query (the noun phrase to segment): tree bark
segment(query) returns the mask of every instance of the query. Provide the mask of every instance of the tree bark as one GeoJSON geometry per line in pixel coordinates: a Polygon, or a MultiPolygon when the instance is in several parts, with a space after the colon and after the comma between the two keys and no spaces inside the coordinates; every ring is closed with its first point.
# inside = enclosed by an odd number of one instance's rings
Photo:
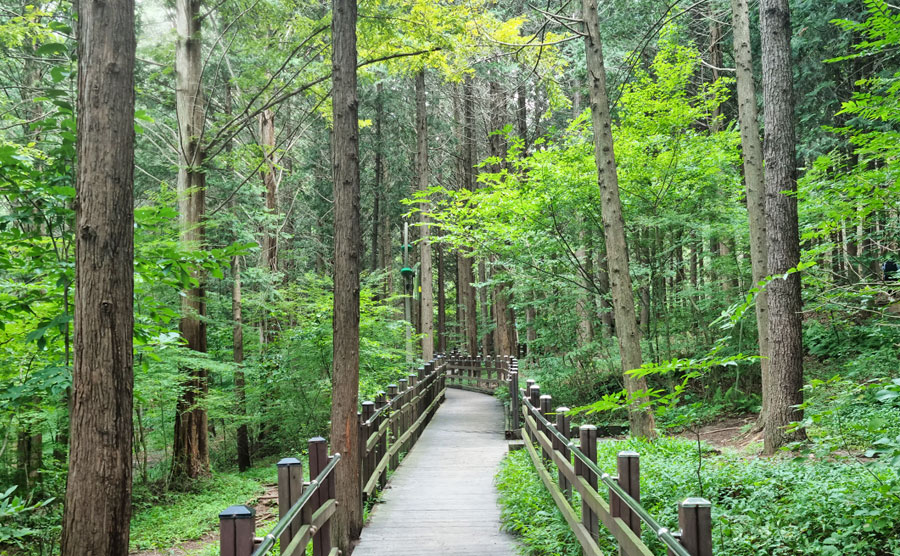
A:
{"type": "Polygon", "coordinates": [[[76,208],[76,277],[74,327],[74,354],[70,449],[61,542],[61,556],[124,556],[128,555],[132,478],[134,230],[133,209],[134,130],[134,66],[135,60],[134,3],[130,0],[112,3],[80,2],[77,6],[78,58],[76,208]]]}
{"type": "MultiPolygon", "coordinates": [[[[232,313],[233,327],[232,331],[233,351],[233,360],[237,365],[234,376],[236,413],[242,422],[246,415],[245,376],[242,365],[244,356],[242,307],[241,266],[239,256],[235,255],[232,259],[232,275],[233,279],[232,296],[232,313]]],[[[251,466],[248,426],[244,421],[237,426],[236,437],[236,444],[238,464],[240,472],[248,470],[251,466]]],[[[232,116],[232,89],[230,81],[226,81],[225,88],[224,108],[227,116],[232,116]]],[[[230,139],[224,147],[229,156],[226,165],[226,171],[233,171],[230,155],[232,151],[232,141],[230,139]]]]}
{"type": "Polygon", "coordinates": [[[379,244],[380,206],[380,201],[383,194],[382,190],[384,181],[383,170],[383,135],[382,131],[383,111],[383,85],[380,81],[376,87],[375,145],[375,190],[373,196],[373,207],[371,247],[372,251],[371,272],[376,272],[379,266],[379,244]]]}
{"type": "Polygon", "coordinates": [[[589,344],[594,340],[593,319],[593,294],[590,290],[593,271],[592,251],[590,231],[582,228],[580,235],[581,244],[576,251],[575,255],[578,263],[576,270],[579,289],[576,304],[576,312],[578,316],[578,325],[577,334],[579,347],[589,344]]]}
{"type": "Polygon", "coordinates": [[[608,266],[605,254],[598,254],[598,265],[599,269],[598,276],[598,288],[600,291],[600,299],[601,321],[603,325],[603,335],[606,337],[611,337],[615,335],[615,330],[614,309],[612,306],[610,298],[610,286],[608,266]]]}
{"type": "MultiPolygon", "coordinates": [[[[480,310],[481,322],[481,355],[486,356],[492,352],[492,333],[488,331],[491,324],[490,305],[488,295],[488,288],[483,286],[477,289],[477,293],[480,301],[481,311],[480,310]]],[[[486,268],[483,260],[479,260],[477,265],[478,269],[478,283],[486,283],[486,268]]]]}
{"type": "MultiPolygon", "coordinates": [[[[763,92],[765,107],[766,229],[768,248],[768,271],[777,277],[798,266],[800,256],[797,197],[793,194],[797,189],[793,90],[791,56],[791,33],[790,12],[787,0],[760,0],[763,78],[763,92]]],[[[787,425],[802,418],[802,411],[795,407],[803,401],[803,385],[800,272],[793,272],[784,279],[779,277],[769,283],[769,318],[768,323],[770,371],[769,388],[763,392],[766,408],[766,423],[764,439],[764,453],[771,454],[788,442],[805,436],[802,430],[790,435],[784,430],[787,425]]]]}
{"type": "MultiPolygon", "coordinates": [[[[478,352],[477,300],[474,285],[474,273],[472,259],[468,257],[464,251],[460,251],[458,260],[461,295],[463,299],[467,349],[470,356],[475,356],[478,352]]],[[[475,175],[474,171],[475,157],[475,137],[474,92],[471,78],[467,78],[463,86],[463,130],[462,142],[463,154],[462,158],[463,186],[470,191],[475,189],[475,175]]]]}
{"type": "MultiPolygon", "coordinates": [[[[423,205],[420,214],[420,271],[421,307],[422,359],[429,362],[434,357],[434,311],[432,253],[429,234],[429,219],[426,213],[429,205],[423,205]]],[[[416,97],[416,122],[417,144],[416,169],[418,186],[419,191],[424,192],[429,186],[430,176],[429,171],[427,117],[425,81],[425,73],[424,69],[418,72],[415,79],[416,97]]]]}
{"type": "MultiPolygon", "coordinates": [[[[259,116],[259,128],[260,146],[264,160],[261,170],[261,177],[265,188],[264,199],[267,217],[271,217],[278,212],[278,184],[275,166],[277,162],[274,151],[275,147],[275,136],[274,111],[265,109],[259,116]]],[[[275,222],[267,221],[264,226],[262,250],[266,267],[272,272],[277,272],[277,252],[278,246],[275,222]]]]}
{"type": "MultiPolygon", "coordinates": [[[[768,251],[766,243],[765,186],[762,147],[759,135],[757,102],[753,74],[749,9],[748,0],[732,0],[734,54],[736,66],[738,113],[741,135],[746,201],[749,221],[751,270],[754,288],[768,275],[768,251]]],[[[764,287],[757,293],[755,309],[757,319],[758,347],[760,357],[762,391],[769,390],[768,327],[768,293],[764,287]]],[[[764,397],[759,422],[761,426],[765,424],[766,400],[764,397]]]]}
{"type": "MultiPolygon", "coordinates": [[[[611,118],[606,90],[606,80],[596,2],[592,0],[582,0],[582,12],[585,25],[585,44],[593,128],[595,160],[598,171],[598,186],[600,190],[601,208],[615,317],[625,385],[630,395],[646,390],[646,380],[633,377],[627,372],[642,366],[640,335],[635,315],[634,296],[629,268],[628,255],[611,128],[611,118]]],[[[653,413],[634,404],[629,407],[631,434],[637,437],[655,437],[653,413]]]]}
{"type": "MultiPolygon", "coordinates": [[[[204,237],[205,189],[204,154],[202,139],[205,120],[203,95],[201,87],[202,55],[200,0],[176,0],[176,108],[179,125],[179,167],[177,181],[180,239],[185,249],[201,250],[204,237]]],[[[208,389],[207,370],[200,368],[184,369],[188,376],[182,384],[182,390],[176,406],[173,457],[173,478],[177,481],[209,474],[209,451],[205,399],[208,389]]],[[[193,275],[199,285],[186,291],[182,297],[182,313],[180,331],[189,349],[203,353],[207,352],[206,309],[205,295],[202,272],[198,270],[193,275]]]]}
{"type": "Polygon", "coordinates": [[[356,29],[357,3],[353,0],[333,0],[332,36],[333,128],[332,152],[334,193],[334,292],[331,451],[343,455],[336,469],[336,496],[341,502],[333,519],[332,536],[335,546],[345,554],[352,552],[351,541],[359,537],[362,526],[358,430],[360,283],[360,207],[356,29]]]}
{"type": "Polygon", "coordinates": [[[446,293],[446,272],[444,256],[444,248],[440,241],[436,245],[436,250],[438,274],[437,285],[438,283],[437,318],[437,352],[443,354],[447,353],[446,293]]]}
{"type": "MultiPolygon", "coordinates": [[[[232,291],[232,307],[233,329],[232,333],[233,347],[233,358],[237,366],[234,374],[236,410],[239,419],[243,420],[246,415],[245,376],[242,365],[244,357],[242,309],[242,296],[240,270],[240,256],[233,256],[232,263],[233,286],[232,291]]],[[[238,465],[241,472],[245,471],[251,467],[248,426],[244,421],[238,425],[236,437],[238,465]]]]}

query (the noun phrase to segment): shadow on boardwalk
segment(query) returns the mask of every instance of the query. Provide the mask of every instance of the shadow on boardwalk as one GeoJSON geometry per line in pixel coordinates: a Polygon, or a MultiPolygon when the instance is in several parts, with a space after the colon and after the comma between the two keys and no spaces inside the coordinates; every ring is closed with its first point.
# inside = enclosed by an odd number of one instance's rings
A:
{"type": "Polygon", "coordinates": [[[504,418],[501,403],[491,396],[448,388],[446,402],[442,405],[418,441],[393,476],[379,503],[374,509],[352,556],[380,556],[384,555],[509,556],[516,554],[516,543],[512,536],[500,531],[500,514],[493,479],[507,446],[504,436],[504,418]]]}

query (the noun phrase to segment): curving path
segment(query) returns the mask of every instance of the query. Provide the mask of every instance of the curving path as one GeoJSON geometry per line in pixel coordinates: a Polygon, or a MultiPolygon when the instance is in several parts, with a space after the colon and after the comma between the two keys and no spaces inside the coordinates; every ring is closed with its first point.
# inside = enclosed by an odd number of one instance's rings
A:
{"type": "Polygon", "coordinates": [[[517,546],[512,536],[500,531],[500,512],[493,480],[497,467],[508,449],[504,436],[504,418],[502,406],[496,398],[482,394],[447,388],[445,401],[391,479],[382,495],[382,502],[375,506],[352,556],[418,556],[433,555],[456,556],[514,556],[517,546]]]}

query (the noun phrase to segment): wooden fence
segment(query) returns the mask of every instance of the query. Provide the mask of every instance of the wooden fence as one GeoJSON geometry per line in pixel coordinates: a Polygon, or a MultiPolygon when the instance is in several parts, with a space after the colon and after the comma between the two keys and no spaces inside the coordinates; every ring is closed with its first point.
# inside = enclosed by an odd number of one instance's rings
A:
{"type": "MultiPolygon", "coordinates": [[[[335,498],[335,468],[341,457],[340,453],[328,456],[326,439],[318,437],[310,439],[308,447],[310,482],[304,483],[302,461],[289,457],[278,462],[278,495],[279,521],[265,537],[256,537],[254,509],[242,505],[232,506],[220,513],[220,556],[260,556],[270,553],[278,539],[282,556],[297,556],[306,554],[308,545],[312,543],[312,556],[336,556],[339,550],[331,545],[330,520],[339,502],[335,498]]],[[[385,483],[388,471],[398,467],[401,454],[411,448],[445,397],[447,370],[447,357],[439,356],[419,369],[417,373],[388,386],[387,392],[380,392],[375,401],[363,401],[359,419],[359,461],[361,476],[360,488],[364,500],[385,483]]]]}
{"type": "Polygon", "coordinates": [[[446,358],[447,370],[447,386],[451,387],[482,392],[492,394],[496,389],[506,385],[509,379],[509,370],[516,360],[508,356],[468,357],[451,354],[446,358]]]}

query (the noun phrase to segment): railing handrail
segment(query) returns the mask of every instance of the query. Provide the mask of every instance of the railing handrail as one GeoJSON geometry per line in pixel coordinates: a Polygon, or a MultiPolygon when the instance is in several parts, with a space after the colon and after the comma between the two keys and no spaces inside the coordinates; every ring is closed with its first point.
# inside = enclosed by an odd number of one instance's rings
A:
{"type": "Polygon", "coordinates": [[[251,556],[263,556],[273,547],[275,542],[285,531],[311,498],[325,482],[341,458],[340,453],[335,453],[331,457],[329,462],[316,478],[311,480],[308,487],[304,489],[299,499],[278,522],[268,534],[264,536],[262,541],[251,556]]]}
{"type": "Polygon", "coordinates": [[[555,424],[550,423],[530,401],[523,394],[523,390],[519,390],[520,399],[530,411],[531,415],[540,421],[551,434],[564,443],[578,460],[591,471],[596,474],[600,481],[618,496],[635,514],[639,516],[665,545],[678,556],[692,556],[675,537],[670,529],[661,526],[640,503],[624,490],[610,474],[601,470],[598,465],[587,456],[580,449],[571,439],[567,438],[557,430],[555,424]]]}

